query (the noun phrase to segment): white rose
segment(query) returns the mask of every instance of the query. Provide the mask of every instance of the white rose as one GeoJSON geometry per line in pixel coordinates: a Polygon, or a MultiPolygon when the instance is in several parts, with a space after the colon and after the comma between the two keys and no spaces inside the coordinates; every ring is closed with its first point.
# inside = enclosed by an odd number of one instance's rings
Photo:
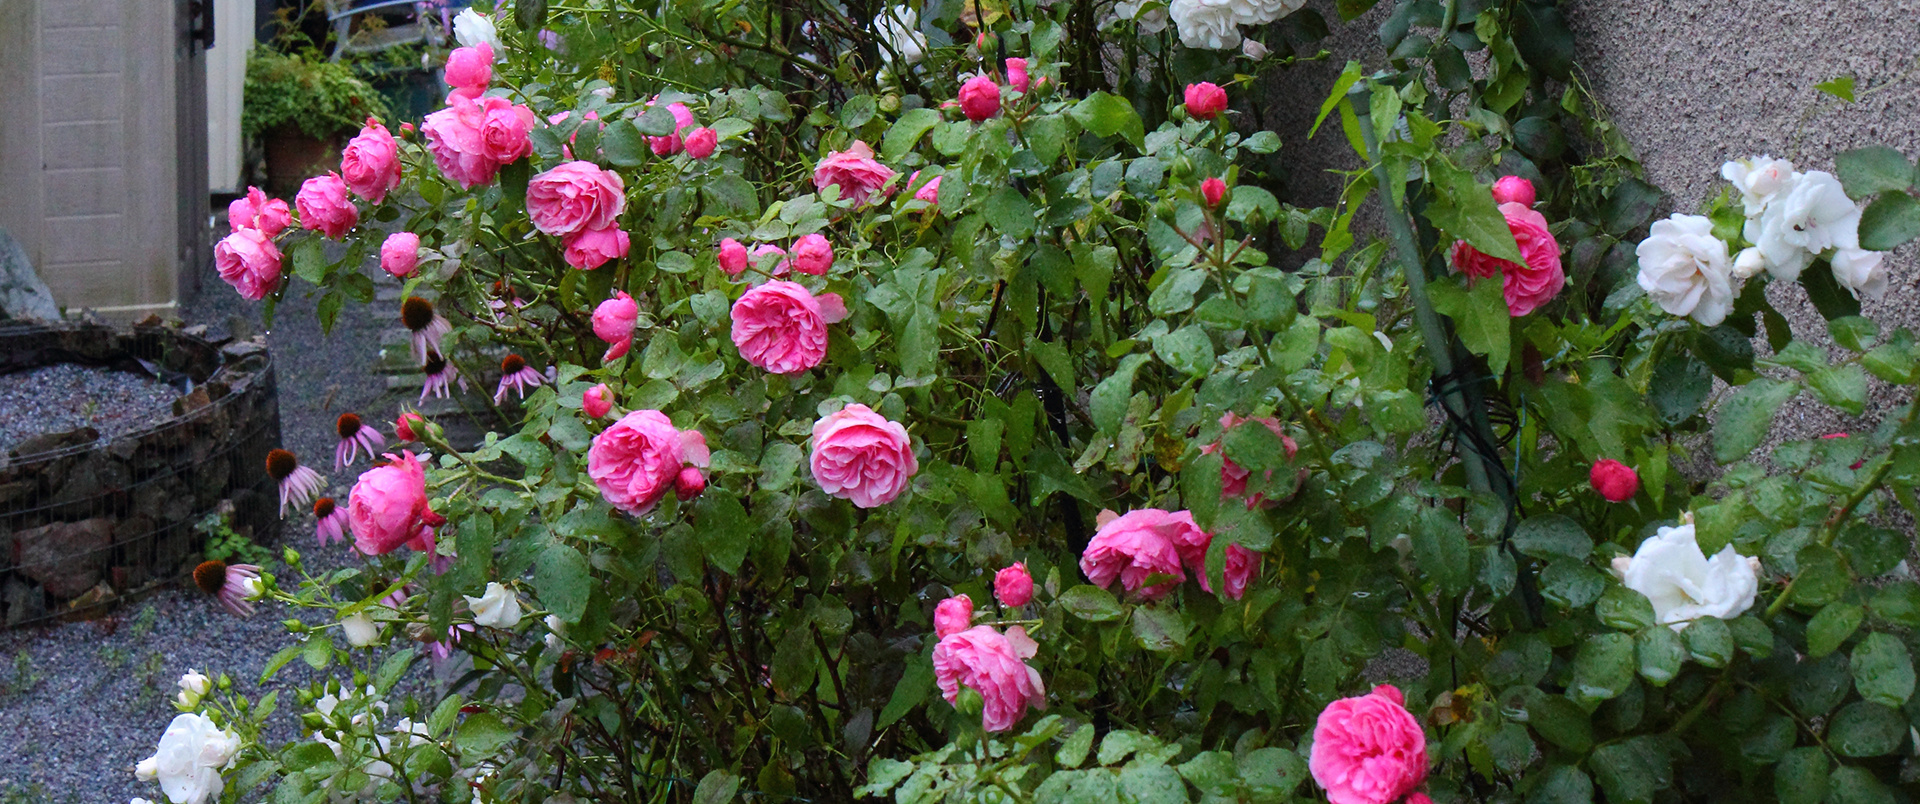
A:
{"type": "Polygon", "coordinates": [[[1248,38],[1243,40],[1241,48],[1243,55],[1249,58],[1256,60],[1263,59],[1269,54],[1270,50],[1262,43],[1256,40],[1248,38]]]}
{"type": "Polygon", "coordinates": [[[154,781],[157,777],[158,770],[157,757],[149,757],[138,762],[135,769],[136,778],[144,783],[154,781]]]}
{"type": "Polygon", "coordinates": [[[549,651],[559,651],[565,646],[562,636],[565,632],[565,621],[553,614],[549,614],[543,619],[550,633],[545,636],[544,641],[549,651]]]}
{"type": "Polygon", "coordinates": [[[218,729],[211,719],[197,713],[183,713],[173,719],[162,736],[155,757],[154,774],[167,798],[175,804],[202,804],[218,796],[225,786],[219,770],[230,763],[238,750],[238,737],[218,729]]]}
{"type": "Polygon", "coordinates": [[[339,624],[350,646],[358,648],[375,644],[379,637],[380,627],[364,610],[363,611],[342,619],[339,624]]]}
{"type": "Polygon", "coordinates": [[[1656,535],[1643,541],[1632,558],[1617,557],[1612,565],[1625,586],[1646,596],[1654,608],[1657,622],[1679,631],[1698,618],[1710,616],[1725,619],[1734,618],[1752,606],[1757,594],[1759,560],[1738,554],[1729,544],[1709,560],[1700,549],[1693,523],[1659,528],[1656,535]]]}
{"type": "Polygon", "coordinates": [[[191,710],[199,706],[202,699],[211,688],[212,682],[210,678],[191,668],[187,673],[182,675],[177,682],[179,690],[174,700],[175,706],[183,710],[191,710]]]}
{"type": "Polygon", "coordinates": [[[1765,270],[1765,260],[1758,247],[1749,247],[1740,251],[1734,259],[1732,273],[1733,277],[1744,280],[1752,277],[1765,270]]]}
{"type": "Polygon", "coordinates": [[[484,42],[497,52],[503,49],[495,24],[492,19],[477,12],[471,8],[467,8],[455,17],[453,25],[455,39],[462,46],[471,47],[484,42]]]}
{"type": "Polygon", "coordinates": [[[1222,50],[1238,46],[1242,39],[1238,26],[1241,6],[1245,5],[1245,0],[1171,0],[1168,11],[1170,17],[1176,26],[1182,43],[1190,48],[1222,50]]]}
{"type": "Polygon", "coordinates": [[[874,26],[894,56],[910,64],[918,63],[924,59],[928,44],[926,37],[918,31],[919,23],[917,12],[906,6],[892,6],[885,9],[874,18],[874,26]]]}
{"type": "Polygon", "coordinates": [[[1798,176],[1791,161],[1762,155],[1724,163],[1720,174],[1741,192],[1745,214],[1749,217],[1757,217],[1778,192],[1792,182],[1798,176]]]}
{"type": "Polygon", "coordinates": [[[1168,20],[1167,4],[1156,0],[1121,0],[1114,6],[1117,18],[1134,22],[1140,32],[1151,34],[1157,34],[1165,30],[1168,20]]]}
{"type": "Polygon", "coordinates": [[[1833,273],[1837,282],[1848,289],[1856,298],[1864,297],[1874,299],[1882,298],[1888,287],[1888,271],[1883,267],[1884,253],[1859,249],[1842,248],[1836,251],[1830,261],[1833,273]]]}
{"type": "Polygon", "coordinates": [[[265,591],[263,581],[258,577],[242,578],[241,587],[244,592],[243,599],[250,601],[258,600],[263,596],[265,591]]]}
{"type": "Polygon", "coordinates": [[[408,718],[402,718],[396,724],[394,733],[407,735],[409,747],[422,745],[431,741],[431,733],[427,725],[422,722],[415,722],[408,718]]]}
{"type": "Polygon", "coordinates": [[[489,582],[482,596],[478,597],[464,596],[473,615],[476,625],[505,629],[511,629],[521,621],[522,611],[516,595],[497,582],[489,582]]]}
{"type": "Polygon", "coordinates": [[[1711,222],[1707,217],[1675,214],[1652,225],[1649,236],[1639,244],[1636,251],[1639,261],[1638,283],[1663,310],[1674,315],[1689,315],[1702,324],[1712,327],[1724,320],[1731,308],[1734,296],[1730,282],[1731,271],[1726,243],[1713,236],[1711,222]]]}
{"type": "Polygon", "coordinates": [[[1256,26],[1265,25],[1292,13],[1305,5],[1305,0],[1239,0],[1236,4],[1236,20],[1239,24],[1256,26]]]}
{"type": "Polygon", "coordinates": [[[1795,177],[1769,202],[1759,218],[1748,220],[1744,230],[1746,238],[1760,249],[1766,260],[1768,271],[1780,280],[1794,281],[1819,253],[1833,248],[1857,249],[1861,209],[1846,195],[1842,186],[1831,173],[1812,171],[1795,177]]]}
{"type": "Polygon", "coordinates": [[[155,804],[151,801],[143,798],[137,797],[131,799],[130,804],[155,804]]]}

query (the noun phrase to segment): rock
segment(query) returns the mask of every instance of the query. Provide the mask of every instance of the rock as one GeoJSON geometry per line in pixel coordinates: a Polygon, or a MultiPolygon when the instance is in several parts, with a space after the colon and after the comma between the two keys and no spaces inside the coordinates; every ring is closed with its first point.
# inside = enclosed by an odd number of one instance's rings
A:
{"type": "Polygon", "coordinates": [[[3,230],[0,230],[0,319],[16,319],[58,321],[62,316],[49,288],[36,273],[24,248],[3,230]]]}
{"type": "Polygon", "coordinates": [[[99,432],[91,427],[82,427],[77,429],[61,432],[38,435],[21,442],[11,450],[11,454],[16,457],[33,456],[91,444],[98,440],[99,432]]]}
{"type": "Polygon", "coordinates": [[[41,589],[26,583],[17,578],[8,578],[4,585],[0,585],[0,604],[4,604],[5,612],[5,624],[10,627],[39,618],[46,613],[44,595],[41,589]]]}
{"type": "Polygon", "coordinates": [[[113,522],[105,518],[94,518],[75,523],[57,523],[16,533],[13,540],[13,552],[18,572],[41,585],[48,595],[57,598],[70,598],[83,594],[100,580],[100,570],[107,564],[112,543],[113,522]]]}

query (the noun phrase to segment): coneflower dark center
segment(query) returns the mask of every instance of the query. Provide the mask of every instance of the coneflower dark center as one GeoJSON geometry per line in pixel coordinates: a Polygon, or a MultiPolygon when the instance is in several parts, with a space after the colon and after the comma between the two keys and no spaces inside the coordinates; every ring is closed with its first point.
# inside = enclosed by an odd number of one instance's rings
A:
{"type": "Polygon", "coordinates": [[[316,518],[320,519],[324,519],[332,515],[336,508],[336,503],[332,498],[326,497],[321,497],[315,501],[313,511],[316,518]]]}
{"type": "Polygon", "coordinates": [[[344,413],[337,419],[337,431],[341,439],[351,438],[357,434],[363,425],[357,414],[349,413],[344,413]]]}
{"type": "Polygon", "coordinates": [[[424,330],[433,320],[435,313],[432,303],[420,297],[414,296],[404,300],[401,309],[401,319],[404,325],[409,329],[416,332],[424,330]]]}
{"type": "Polygon", "coordinates": [[[431,352],[428,356],[423,368],[424,372],[429,375],[436,375],[442,372],[446,368],[447,364],[444,358],[436,352],[431,352]]]}
{"type": "Polygon", "coordinates": [[[193,579],[197,587],[208,594],[218,594],[223,588],[226,582],[227,566],[224,562],[217,560],[209,560],[198,565],[192,573],[193,579]]]}
{"type": "Polygon", "coordinates": [[[517,373],[523,369],[526,364],[524,359],[516,354],[508,354],[502,361],[501,366],[503,373],[511,375],[517,373]]]}
{"type": "Polygon", "coordinates": [[[269,475],[276,481],[283,481],[289,477],[298,466],[298,461],[294,454],[289,451],[277,448],[269,451],[266,460],[266,469],[269,475]]]}

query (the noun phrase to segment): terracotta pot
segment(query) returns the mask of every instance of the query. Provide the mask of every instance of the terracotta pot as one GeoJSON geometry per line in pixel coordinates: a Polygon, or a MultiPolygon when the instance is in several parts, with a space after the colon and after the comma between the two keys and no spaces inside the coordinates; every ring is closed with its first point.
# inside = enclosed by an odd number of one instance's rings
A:
{"type": "Polygon", "coordinates": [[[310,136],[296,126],[282,125],[264,132],[262,138],[267,171],[267,191],[276,197],[291,198],[305,179],[338,168],[340,142],[338,137],[323,140],[310,136]]]}

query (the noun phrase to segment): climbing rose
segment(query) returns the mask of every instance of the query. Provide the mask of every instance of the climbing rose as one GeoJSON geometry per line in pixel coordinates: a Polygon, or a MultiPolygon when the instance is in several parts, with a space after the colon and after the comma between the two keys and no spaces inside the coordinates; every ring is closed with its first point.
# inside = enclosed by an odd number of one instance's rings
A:
{"type": "Polygon", "coordinates": [[[230,228],[235,232],[245,229],[256,229],[269,239],[277,236],[291,224],[291,215],[288,205],[284,200],[268,197],[259,188],[250,186],[246,195],[229,203],[228,214],[230,228]]]}
{"type": "Polygon", "coordinates": [[[140,763],[137,772],[141,776],[157,780],[168,799],[176,804],[201,804],[218,798],[224,787],[221,772],[230,766],[241,746],[241,738],[231,731],[221,730],[213,720],[199,713],[182,713],[173,719],[164,732],[154,756],[140,763]]]}
{"type": "Polygon", "coordinates": [[[1727,244],[1713,234],[1713,221],[1703,216],[1674,213],[1667,219],[1654,222],[1647,238],[1639,243],[1636,249],[1638,264],[1637,282],[1654,302],[1670,315],[1689,316],[1704,326],[1719,325],[1730,312],[1734,298],[1727,244]]]}
{"type": "Polygon", "coordinates": [[[234,287],[242,297],[252,301],[260,301],[278,288],[282,271],[282,254],[264,231],[253,229],[240,229],[222,239],[214,248],[216,268],[222,279],[234,287]]]}
{"type": "Polygon", "coordinates": [[[564,259],[568,265],[580,270],[591,270],[613,259],[624,258],[630,250],[631,242],[629,234],[617,228],[587,230],[568,235],[563,239],[564,259]]]}
{"type": "Polygon", "coordinates": [[[452,24],[455,38],[460,45],[470,47],[485,43],[496,48],[501,47],[496,26],[491,18],[481,14],[470,7],[460,12],[454,19],[452,24]]]}
{"type": "Polygon", "coordinates": [[[424,521],[429,512],[425,484],[424,467],[412,453],[404,452],[386,454],[387,464],[373,468],[362,474],[351,491],[348,509],[349,523],[356,549],[364,555],[384,555],[430,531],[424,521]]]}
{"type": "Polygon", "coordinates": [[[684,141],[686,152],[695,159],[706,159],[713,154],[717,146],[717,133],[714,129],[707,127],[700,127],[687,134],[684,141]]]}
{"type": "Polygon", "coordinates": [[[1732,545],[1725,546],[1709,560],[1699,546],[1694,525],[1690,523],[1675,527],[1660,527],[1655,535],[1644,540],[1631,558],[1622,555],[1612,560],[1613,571],[1626,587],[1644,595],[1651,603],[1658,622],[1679,632],[1701,617],[1735,618],[1752,606],[1757,594],[1759,560],[1739,554],[1732,545]]]}
{"type": "Polygon", "coordinates": [[[748,253],[744,245],[732,238],[724,238],[719,245],[717,252],[717,261],[720,268],[731,276],[737,276],[745,270],[748,264],[748,253]]]}
{"type": "Polygon", "coordinates": [[[480,100],[480,107],[484,113],[478,129],[483,153],[498,165],[503,166],[531,153],[532,149],[529,134],[538,118],[526,107],[513,104],[504,98],[489,97],[480,100]]]}
{"type": "Polygon", "coordinates": [[[1773,197],[1766,202],[1764,210],[1758,217],[1749,217],[1742,234],[1762,252],[1768,272],[1778,279],[1792,281],[1821,254],[1831,249],[1859,250],[1858,228],[1864,209],[1849,197],[1836,177],[1824,171],[1791,174],[1773,197]]]}
{"type": "Polygon", "coordinates": [[[1492,192],[1496,204],[1517,203],[1530,208],[1536,201],[1535,189],[1530,181],[1520,176],[1509,175],[1501,178],[1494,184],[1492,192]]]}
{"type": "Polygon", "coordinates": [[[1525,316],[1554,298],[1565,285],[1565,277],[1561,266],[1559,246],[1549,231],[1544,216],[1520,204],[1510,202],[1499,205],[1524,259],[1523,265],[1485,255],[1462,240],[1454,244],[1451,261],[1455,267],[1472,277],[1482,279],[1503,275],[1503,291],[1511,317],[1525,316]]]}
{"type": "Polygon", "coordinates": [[[614,397],[610,388],[605,383],[601,383],[583,392],[582,401],[582,409],[589,417],[597,419],[603,417],[609,413],[612,407],[614,397]]]}
{"type": "Polygon", "coordinates": [[[958,97],[962,111],[970,121],[979,122],[995,116],[1001,111],[1000,89],[990,76],[980,75],[966,81],[959,91],[958,97]]]}
{"type": "Polygon", "coordinates": [[[1001,605],[1011,608],[1018,608],[1030,602],[1034,593],[1034,582],[1024,563],[1018,562],[998,571],[994,578],[994,588],[996,597],[1001,605]]]}
{"type": "MultiPolygon", "coordinates": [[[[650,147],[656,156],[666,157],[684,150],[683,131],[695,122],[690,109],[683,103],[676,102],[668,105],[667,109],[675,120],[675,128],[670,135],[648,137],[650,147]]],[[[652,101],[647,105],[651,107],[652,101]]]]}
{"type": "Polygon", "coordinates": [[[1590,484],[1604,498],[1612,502],[1621,502],[1631,499],[1639,488],[1639,479],[1633,469],[1618,461],[1610,459],[1602,459],[1594,464],[1590,472],[1590,484]]]}
{"type": "Polygon", "coordinates": [[[944,599],[936,606],[933,618],[934,631],[937,638],[942,639],[952,634],[958,633],[972,627],[973,604],[967,595],[962,594],[944,599]]]}
{"type": "Polygon", "coordinates": [[[1418,721],[1404,708],[1404,696],[1392,685],[1380,685],[1368,694],[1334,701],[1317,717],[1308,767],[1314,779],[1325,791],[1331,804],[1388,804],[1401,800],[1424,782],[1427,774],[1426,737],[1418,721]]]}
{"type": "Polygon", "coordinates": [[[673,486],[682,469],[689,465],[705,467],[709,454],[703,433],[697,430],[681,431],[675,428],[666,415],[657,410],[637,410],[629,413],[594,439],[588,453],[588,474],[612,506],[635,516],[643,515],[652,509],[673,486]]]}
{"type": "Polygon", "coordinates": [[[1016,91],[1024,94],[1030,89],[1030,79],[1027,60],[1023,58],[1009,58],[1004,61],[1009,85],[1016,91]]]}
{"type": "Polygon", "coordinates": [[[387,129],[370,116],[361,132],[349,142],[343,150],[340,174],[345,184],[356,194],[376,204],[381,202],[389,191],[399,184],[401,177],[401,164],[399,160],[397,143],[387,129]]]}
{"type": "Polygon", "coordinates": [[[834,253],[830,242],[817,232],[808,234],[798,239],[792,247],[791,267],[797,272],[814,275],[825,275],[834,263],[834,253]]]}
{"type": "MultiPolygon", "coordinates": [[[[935,176],[922,185],[919,185],[913,196],[915,199],[931,205],[937,205],[939,197],[939,190],[941,177],[935,176]]],[[[913,186],[918,180],[920,174],[917,170],[909,179],[908,185],[913,186]]]]}
{"type": "Polygon", "coordinates": [[[1184,91],[1184,102],[1190,115],[1203,120],[1211,120],[1227,108],[1228,98],[1224,89],[1210,82],[1200,82],[1187,85],[1184,91]]]}
{"type": "Polygon", "coordinates": [[[455,96],[448,107],[428,114],[419,127],[428,150],[442,174],[467,189],[490,183],[500,166],[486,155],[481,140],[480,127],[485,115],[484,109],[472,99],[455,96]]]}
{"type": "Polygon", "coordinates": [[[1225,196],[1227,188],[1223,181],[1216,177],[1209,177],[1202,182],[1201,191],[1206,206],[1210,208],[1218,208],[1225,196]]]}
{"type": "Polygon", "coordinates": [[[348,195],[348,188],[336,173],[330,172],[323,176],[316,176],[306,180],[296,195],[295,203],[302,228],[319,231],[330,239],[341,239],[357,222],[358,212],[348,195]]]}
{"type": "MultiPolygon", "coordinates": [[[[1238,544],[1231,544],[1226,547],[1223,570],[1224,594],[1229,598],[1235,600],[1241,599],[1250,581],[1258,575],[1261,555],[1238,544]]],[[[1202,564],[1194,570],[1204,592],[1212,592],[1208,573],[1202,564]]]]}
{"type": "Polygon", "coordinates": [[[1025,715],[1029,706],[1044,710],[1046,706],[1044,685],[1038,671],[1024,662],[1037,654],[1038,645],[1027,636],[1023,628],[1014,625],[1004,635],[989,626],[977,626],[942,638],[933,650],[932,659],[937,683],[949,704],[956,702],[961,685],[975,690],[984,700],[982,724],[987,731],[998,732],[1010,729],[1025,715]]]}
{"type": "Polygon", "coordinates": [[[497,582],[489,582],[480,597],[464,596],[476,625],[509,630],[515,627],[522,618],[522,609],[516,593],[497,582]]]}
{"type": "Polygon", "coordinates": [[[869,203],[877,192],[896,176],[895,172],[875,160],[873,150],[862,141],[857,140],[845,150],[829,153],[817,166],[814,173],[814,182],[816,189],[824,192],[829,185],[840,186],[840,197],[847,200],[857,209],[869,203]]]}
{"type": "Polygon", "coordinates": [[[530,220],[539,231],[552,236],[571,235],[582,231],[614,227],[625,206],[624,184],[619,175],[586,161],[570,161],[532,177],[527,186],[526,204],[530,220]]]}
{"type": "Polygon", "coordinates": [[[454,89],[452,95],[467,99],[474,99],[484,94],[491,80],[494,55],[493,47],[484,41],[471,46],[456,48],[449,54],[444,73],[445,82],[454,89]]]}
{"type": "Polygon", "coordinates": [[[630,295],[623,291],[618,291],[614,296],[598,304],[591,317],[592,329],[598,337],[611,345],[602,360],[610,361],[626,354],[631,345],[634,327],[638,316],[638,307],[630,295]]]}
{"type": "Polygon", "coordinates": [[[1159,509],[1139,509],[1105,521],[1089,542],[1079,563],[1081,570],[1095,586],[1106,587],[1118,577],[1125,591],[1149,600],[1163,597],[1185,578],[1176,541],[1189,545],[1199,542],[1204,555],[1206,534],[1201,532],[1188,511],[1172,512],[1159,509]],[[1169,576],[1151,587],[1143,585],[1153,575],[1169,576]]]}
{"type": "Polygon", "coordinates": [[[862,404],[853,403],[816,421],[812,431],[812,450],[809,463],[813,476],[827,494],[851,500],[859,508],[871,508],[886,504],[898,496],[919,468],[908,434],[903,426],[884,417],[862,404]]]}
{"type": "Polygon", "coordinates": [[[804,287],[793,282],[773,280],[748,290],[731,308],[732,339],[744,359],[751,364],[776,374],[795,374],[815,367],[824,359],[827,343],[827,326],[845,318],[847,311],[840,297],[832,293],[815,296],[804,287]]]}
{"type": "MultiPolygon", "coordinates": [[[[1280,440],[1287,458],[1290,462],[1297,454],[1297,445],[1283,430],[1279,422],[1271,417],[1246,418],[1228,411],[1219,421],[1222,428],[1222,440],[1231,429],[1246,423],[1258,422],[1267,428],[1280,440]]],[[[1251,472],[1224,456],[1221,471],[1222,499],[1244,496],[1251,472]]],[[[1201,454],[1211,454],[1224,449],[1220,441],[1201,446],[1201,454]]],[[[1264,495],[1256,494],[1246,502],[1250,509],[1264,502],[1264,495]]],[[[1271,480],[1272,470],[1268,470],[1263,477],[1271,480]]]]}
{"type": "Polygon", "coordinates": [[[394,233],[388,236],[383,243],[380,252],[380,266],[394,277],[405,277],[412,273],[418,265],[420,240],[417,234],[402,231],[394,233]]]}

